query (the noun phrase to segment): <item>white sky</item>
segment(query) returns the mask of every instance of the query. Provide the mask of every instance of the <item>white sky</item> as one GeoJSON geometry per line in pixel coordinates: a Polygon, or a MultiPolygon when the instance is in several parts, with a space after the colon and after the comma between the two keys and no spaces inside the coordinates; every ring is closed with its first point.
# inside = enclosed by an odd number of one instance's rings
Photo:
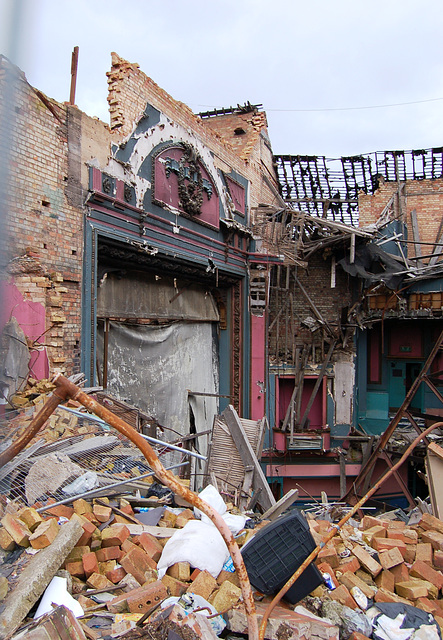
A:
{"type": "Polygon", "coordinates": [[[271,140],[275,154],[314,154],[336,157],[381,150],[430,148],[443,145],[443,0],[334,0],[140,0],[0,0],[0,50],[22,68],[31,84],[61,102],[69,98],[71,54],[75,45],[80,46],[76,102],[81,109],[108,122],[106,72],[110,67],[110,52],[114,51],[131,62],[137,62],[142,70],[176,99],[199,111],[246,102],[262,103],[267,113],[271,140]],[[22,9],[19,32],[11,26],[11,8],[22,9]],[[349,108],[416,102],[420,104],[354,110],[349,108]]]}

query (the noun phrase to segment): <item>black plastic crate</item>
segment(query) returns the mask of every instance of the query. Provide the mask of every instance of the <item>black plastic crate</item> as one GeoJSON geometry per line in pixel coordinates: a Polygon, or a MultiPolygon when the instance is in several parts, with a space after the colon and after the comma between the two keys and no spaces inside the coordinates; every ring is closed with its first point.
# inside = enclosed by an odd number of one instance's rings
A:
{"type": "MultiPolygon", "coordinates": [[[[251,584],[258,590],[267,595],[278,591],[288,580],[316,546],[308,525],[303,515],[298,510],[291,510],[287,515],[281,516],[274,522],[264,527],[255,536],[242,550],[242,554],[251,584]]],[[[291,602],[297,602],[308,594],[323,582],[322,576],[315,565],[311,563],[284,597],[291,602]]]]}

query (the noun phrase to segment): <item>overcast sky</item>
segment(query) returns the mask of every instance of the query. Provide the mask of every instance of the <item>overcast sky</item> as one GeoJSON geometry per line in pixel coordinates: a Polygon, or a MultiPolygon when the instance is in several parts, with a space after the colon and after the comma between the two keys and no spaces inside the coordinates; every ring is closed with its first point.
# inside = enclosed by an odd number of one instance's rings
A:
{"type": "Polygon", "coordinates": [[[381,150],[430,148],[443,145],[443,0],[334,0],[138,0],[0,0],[0,52],[10,56],[25,73],[29,82],[52,98],[62,101],[69,99],[71,54],[75,45],[80,46],[76,102],[79,108],[108,122],[106,72],[110,67],[110,52],[114,51],[131,62],[137,62],[142,70],[176,99],[185,102],[196,112],[249,101],[254,104],[262,104],[267,113],[271,140],[275,154],[315,154],[336,157],[381,150]],[[11,6],[22,9],[19,30],[11,24],[11,6]],[[416,103],[378,108],[367,108],[401,103],[416,103]]]}

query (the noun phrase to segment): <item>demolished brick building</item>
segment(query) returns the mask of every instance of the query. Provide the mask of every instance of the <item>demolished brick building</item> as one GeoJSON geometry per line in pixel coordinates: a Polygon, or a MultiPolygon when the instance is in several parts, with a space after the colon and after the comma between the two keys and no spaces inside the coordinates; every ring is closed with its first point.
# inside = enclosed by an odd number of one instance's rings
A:
{"type": "MultiPolygon", "coordinates": [[[[443,191],[442,150],[385,153],[331,161],[319,157],[273,156],[263,110],[250,104],[196,114],[162,90],[136,66],[113,54],[109,82],[110,126],[83,113],[75,105],[57,103],[29,85],[24,75],[1,58],[0,81],[13,77],[15,98],[10,136],[13,150],[7,193],[9,250],[2,260],[3,305],[1,321],[5,358],[11,353],[11,341],[26,343],[20,369],[2,371],[3,393],[10,398],[24,377],[45,378],[58,369],[67,374],[84,372],[90,385],[101,385],[118,398],[132,403],[182,435],[210,430],[214,416],[231,402],[242,416],[257,420],[266,415],[273,432],[266,442],[266,472],[276,497],[298,485],[317,496],[325,487],[333,500],[349,491],[423,367],[440,338],[443,287],[440,272],[443,191]]],[[[438,416],[443,406],[439,390],[440,356],[436,352],[409,408],[421,416],[438,416]]],[[[417,460],[380,497],[401,500],[415,491],[417,460]]],[[[196,444],[205,453],[208,436],[196,444]]]]}
{"type": "MultiPolygon", "coordinates": [[[[256,275],[274,257],[258,252],[251,228],[251,210],[262,202],[273,204],[278,190],[264,113],[251,104],[197,116],[185,105],[173,99],[138,68],[113,54],[109,82],[110,126],[81,112],[75,105],[57,103],[29,85],[24,75],[2,58],[1,82],[12,81],[14,96],[11,131],[12,158],[8,186],[8,247],[4,265],[2,324],[5,342],[10,332],[26,340],[31,357],[24,370],[34,378],[49,377],[57,368],[68,375],[83,371],[90,385],[102,385],[117,397],[130,402],[180,434],[206,431],[219,410],[231,402],[246,416],[261,417],[265,414],[263,387],[265,376],[265,315],[261,302],[264,285],[256,275]]],[[[14,394],[20,374],[4,370],[2,383],[8,397],[14,394]]],[[[196,445],[204,452],[206,440],[196,445]]]]}
{"type": "MultiPolygon", "coordinates": [[[[407,152],[387,152],[333,161],[313,156],[276,156],[282,196],[279,207],[262,209],[262,227],[270,249],[285,256],[284,264],[272,267],[270,287],[269,363],[270,423],[275,426],[274,448],[268,460],[267,473],[277,492],[300,486],[305,489],[305,500],[325,489],[336,499],[349,495],[354,483],[367,490],[370,476],[365,466],[375,446],[380,471],[402,447],[402,443],[393,443],[391,435],[400,422],[406,430],[419,431],[422,424],[442,416],[441,373],[442,290],[441,265],[443,214],[442,148],[407,152]]],[[[418,455],[379,496],[405,506],[419,492],[422,461],[418,455]]]]}

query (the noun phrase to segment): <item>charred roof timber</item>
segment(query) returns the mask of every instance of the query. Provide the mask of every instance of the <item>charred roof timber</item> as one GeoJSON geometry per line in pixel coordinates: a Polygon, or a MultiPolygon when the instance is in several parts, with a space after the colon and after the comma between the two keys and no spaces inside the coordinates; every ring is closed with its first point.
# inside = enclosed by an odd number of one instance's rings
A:
{"type": "Polygon", "coordinates": [[[399,151],[386,151],[334,159],[329,159],[323,156],[281,155],[274,156],[283,199],[292,206],[313,215],[326,216],[331,219],[355,226],[358,226],[358,191],[373,194],[377,189],[381,179],[392,182],[409,180],[434,179],[443,177],[443,146],[425,150],[399,151]]]}
{"type": "Polygon", "coordinates": [[[206,118],[225,115],[240,114],[254,113],[262,109],[263,105],[261,104],[253,105],[248,101],[243,105],[239,105],[238,103],[236,107],[229,107],[217,109],[215,108],[211,111],[201,112],[196,115],[202,118],[206,118]]]}

